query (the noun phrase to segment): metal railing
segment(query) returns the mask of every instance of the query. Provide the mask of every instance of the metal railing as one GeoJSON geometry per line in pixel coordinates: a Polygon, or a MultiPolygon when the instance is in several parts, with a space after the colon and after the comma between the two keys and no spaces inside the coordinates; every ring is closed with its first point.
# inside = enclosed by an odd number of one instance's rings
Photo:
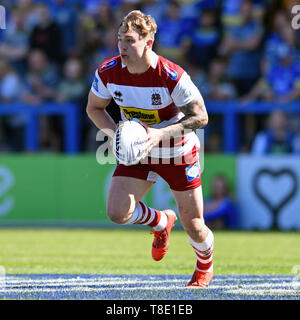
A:
{"type": "Polygon", "coordinates": [[[293,113],[300,114],[300,101],[294,101],[296,102],[281,104],[283,103],[255,102],[246,104],[242,104],[238,101],[232,101],[220,102],[210,101],[206,103],[207,110],[209,114],[221,114],[223,117],[223,151],[226,153],[234,153],[238,152],[239,148],[240,138],[240,116],[244,114],[269,114],[275,110],[281,110],[287,113],[293,113]]]}
{"type": "Polygon", "coordinates": [[[79,129],[80,127],[78,106],[74,104],[68,103],[61,104],[55,103],[47,103],[36,106],[29,105],[18,103],[19,104],[0,104],[0,116],[11,115],[19,115],[17,114],[25,115],[27,119],[25,129],[24,142],[25,150],[31,152],[38,151],[39,149],[38,137],[39,123],[38,118],[40,115],[59,116],[63,116],[64,150],[66,153],[73,154],[79,152],[79,142],[80,134],[79,129]]]}
{"type": "MultiPolygon", "coordinates": [[[[47,103],[36,106],[15,103],[13,104],[0,104],[0,116],[21,114],[27,117],[24,140],[25,151],[39,151],[38,136],[39,127],[38,122],[38,116],[43,115],[56,116],[54,115],[63,116],[64,150],[66,153],[73,154],[79,152],[80,136],[80,126],[79,109],[76,104],[68,103],[61,104],[55,103],[47,103]]],[[[285,104],[261,102],[256,102],[243,105],[238,101],[223,101],[221,102],[209,101],[205,103],[209,114],[221,114],[223,117],[223,151],[226,153],[233,153],[237,152],[239,148],[240,130],[240,116],[244,114],[268,114],[275,110],[281,110],[287,113],[295,113],[300,114],[300,101],[285,104]]]]}

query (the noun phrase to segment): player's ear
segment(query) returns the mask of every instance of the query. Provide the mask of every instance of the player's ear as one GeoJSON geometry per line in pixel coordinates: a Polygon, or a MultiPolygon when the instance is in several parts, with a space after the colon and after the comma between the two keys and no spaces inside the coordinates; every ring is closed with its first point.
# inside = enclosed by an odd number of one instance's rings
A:
{"type": "Polygon", "coordinates": [[[147,49],[151,49],[153,45],[154,40],[150,38],[149,38],[146,43],[146,45],[147,49]]]}

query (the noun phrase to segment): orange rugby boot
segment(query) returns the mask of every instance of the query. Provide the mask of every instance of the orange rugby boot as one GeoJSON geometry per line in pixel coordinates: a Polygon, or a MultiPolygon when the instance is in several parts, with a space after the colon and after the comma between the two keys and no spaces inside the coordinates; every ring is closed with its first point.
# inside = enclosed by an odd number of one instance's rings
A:
{"type": "Polygon", "coordinates": [[[209,272],[201,272],[197,270],[195,270],[191,280],[190,281],[186,286],[187,287],[197,287],[206,288],[209,284],[211,281],[213,277],[213,271],[209,272]]]}
{"type": "Polygon", "coordinates": [[[168,249],[169,243],[169,238],[171,230],[173,227],[177,218],[176,214],[173,210],[167,209],[162,211],[167,215],[167,217],[168,221],[166,226],[163,230],[159,231],[151,231],[151,234],[154,234],[154,240],[152,246],[152,256],[154,260],[159,261],[164,257],[168,249]]]}

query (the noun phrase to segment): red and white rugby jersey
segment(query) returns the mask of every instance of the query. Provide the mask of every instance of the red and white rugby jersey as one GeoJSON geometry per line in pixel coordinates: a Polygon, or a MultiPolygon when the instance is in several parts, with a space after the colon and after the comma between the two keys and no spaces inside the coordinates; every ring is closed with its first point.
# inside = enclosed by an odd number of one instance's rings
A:
{"type": "MultiPolygon", "coordinates": [[[[91,89],[94,94],[100,98],[105,99],[113,98],[119,106],[121,110],[121,116],[123,120],[137,118],[146,123],[151,127],[158,128],[165,127],[176,122],[181,119],[185,115],[180,111],[180,107],[186,105],[196,98],[202,98],[200,92],[191,80],[190,76],[179,66],[172,62],[158,55],[153,52],[153,60],[151,65],[147,71],[139,75],[132,74],[128,71],[126,66],[122,64],[120,56],[118,56],[106,61],[97,68],[91,89]]],[[[152,148],[150,156],[156,158],[166,158],[182,156],[196,147],[199,149],[199,139],[193,131],[182,136],[171,139],[170,143],[161,143],[158,148],[152,148]]]]}

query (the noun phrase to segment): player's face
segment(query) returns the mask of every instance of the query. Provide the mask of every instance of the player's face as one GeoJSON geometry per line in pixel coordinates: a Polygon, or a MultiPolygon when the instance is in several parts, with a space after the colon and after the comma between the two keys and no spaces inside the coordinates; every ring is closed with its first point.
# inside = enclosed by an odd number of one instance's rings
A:
{"type": "Polygon", "coordinates": [[[128,65],[134,64],[135,63],[139,61],[144,55],[147,44],[146,39],[141,37],[136,31],[130,29],[126,32],[122,31],[122,29],[120,29],[118,33],[118,48],[120,53],[121,59],[123,64],[128,65]]]}

